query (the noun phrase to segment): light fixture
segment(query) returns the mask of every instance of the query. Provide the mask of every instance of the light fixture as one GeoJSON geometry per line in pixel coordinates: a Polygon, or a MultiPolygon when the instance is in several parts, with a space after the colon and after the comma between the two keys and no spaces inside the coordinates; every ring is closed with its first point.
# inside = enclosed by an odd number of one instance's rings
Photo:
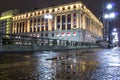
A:
{"type": "Polygon", "coordinates": [[[112,7],[112,4],[108,4],[106,8],[108,9],[112,9],[113,5],[112,7]]]}
{"type": "Polygon", "coordinates": [[[54,17],[50,14],[46,14],[45,16],[44,14],[44,18],[47,19],[52,19],[54,17]]]}
{"type": "Polygon", "coordinates": [[[106,14],[104,16],[105,19],[107,19],[110,18],[108,19],[115,18],[116,15],[113,11],[112,13],[106,14]]]}

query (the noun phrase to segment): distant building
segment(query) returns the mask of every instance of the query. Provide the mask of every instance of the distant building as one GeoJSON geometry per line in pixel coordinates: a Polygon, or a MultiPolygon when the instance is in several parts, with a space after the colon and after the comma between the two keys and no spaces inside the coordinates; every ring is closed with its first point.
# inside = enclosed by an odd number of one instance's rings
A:
{"type": "Polygon", "coordinates": [[[72,41],[78,41],[85,42],[94,43],[99,40],[102,40],[103,38],[103,32],[102,34],[103,25],[92,13],[81,1],[76,2],[70,3],[69,3],[56,6],[52,7],[45,8],[38,10],[33,11],[24,13],[23,14],[19,14],[13,17],[13,23],[12,32],[13,34],[26,35],[37,37],[43,37],[57,39],[72,41]]]}
{"type": "Polygon", "coordinates": [[[1,15],[0,20],[0,33],[3,34],[11,34],[12,23],[12,19],[15,14],[18,14],[19,11],[17,10],[10,10],[5,12],[4,11],[1,15]]]}

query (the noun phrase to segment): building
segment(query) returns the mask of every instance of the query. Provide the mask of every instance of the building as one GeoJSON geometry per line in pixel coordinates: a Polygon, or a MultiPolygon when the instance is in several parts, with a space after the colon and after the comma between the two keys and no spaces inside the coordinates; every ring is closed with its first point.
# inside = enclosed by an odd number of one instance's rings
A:
{"type": "Polygon", "coordinates": [[[92,13],[81,1],[76,2],[70,3],[69,3],[56,6],[33,11],[24,13],[23,14],[19,14],[13,17],[13,22],[12,33],[14,34],[25,35],[37,37],[45,37],[49,38],[65,40],[72,41],[78,41],[85,42],[94,43],[97,41],[102,39],[103,37],[102,31],[103,27],[103,25],[92,13]]]}
{"type": "Polygon", "coordinates": [[[17,14],[19,11],[17,10],[11,10],[4,12],[1,14],[0,21],[0,33],[3,34],[11,34],[12,22],[13,15],[17,14]]]}

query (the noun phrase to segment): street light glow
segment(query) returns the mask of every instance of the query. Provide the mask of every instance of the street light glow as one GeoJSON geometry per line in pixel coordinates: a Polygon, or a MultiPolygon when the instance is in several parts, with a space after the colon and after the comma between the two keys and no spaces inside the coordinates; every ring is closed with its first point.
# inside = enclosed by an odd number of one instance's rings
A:
{"type": "Polygon", "coordinates": [[[108,19],[115,18],[115,16],[116,16],[114,12],[107,14],[104,15],[105,20],[106,19],[107,19],[110,18],[108,19]]]}
{"type": "Polygon", "coordinates": [[[114,12],[109,14],[109,18],[115,18],[115,13],[114,12]]]}
{"type": "Polygon", "coordinates": [[[112,9],[113,5],[112,7],[112,4],[108,4],[107,7],[107,9],[112,9]]]}
{"type": "Polygon", "coordinates": [[[114,28],[113,31],[116,32],[117,30],[118,29],[114,28]]]}
{"type": "Polygon", "coordinates": [[[109,18],[109,16],[110,15],[106,14],[104,16],[105,19],[109,18]]]}

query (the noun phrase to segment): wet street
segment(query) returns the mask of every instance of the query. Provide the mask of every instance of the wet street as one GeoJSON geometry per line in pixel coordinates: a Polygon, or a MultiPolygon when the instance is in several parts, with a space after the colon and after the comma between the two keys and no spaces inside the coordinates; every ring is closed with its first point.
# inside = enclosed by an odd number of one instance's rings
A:
{"type": "Polygon", "coordinates": [[[0,53],[0,80],[120,80],[120,48],[116,47],[118,48],[108,49],[94,49],[78,50],[60,51],[46,51],[30,53],[0,53]]]}

